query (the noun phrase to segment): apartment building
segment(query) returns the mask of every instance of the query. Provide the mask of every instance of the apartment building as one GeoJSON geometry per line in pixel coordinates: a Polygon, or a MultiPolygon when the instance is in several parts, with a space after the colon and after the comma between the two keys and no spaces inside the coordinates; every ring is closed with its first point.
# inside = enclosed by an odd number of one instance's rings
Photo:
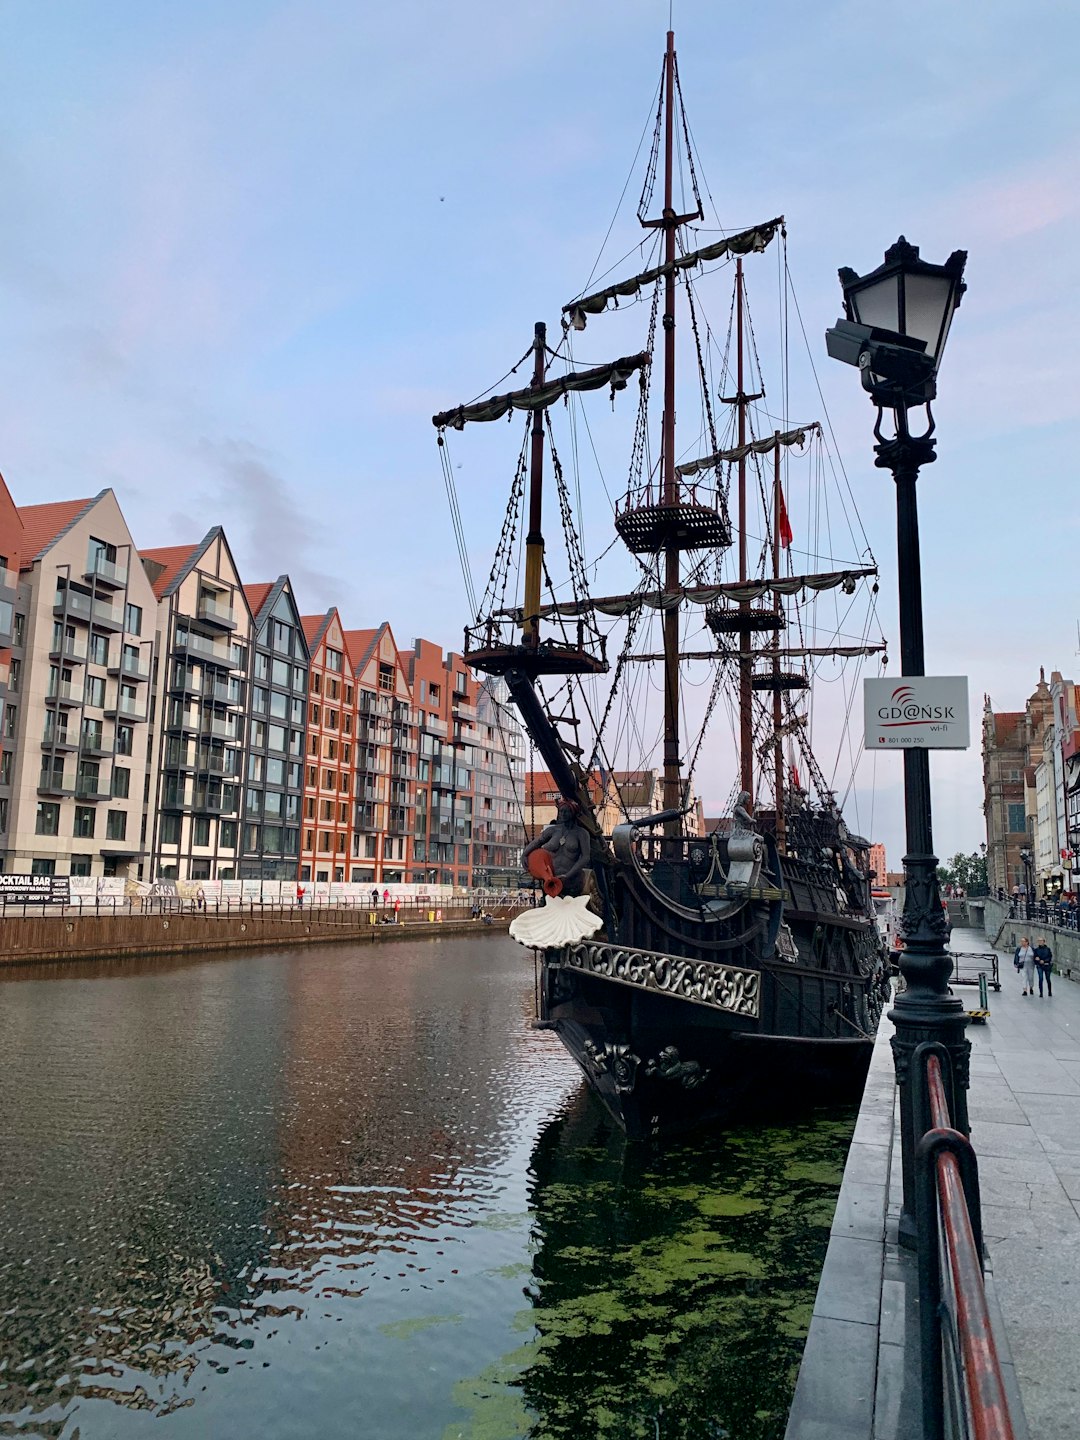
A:
{"type": "Polygon", "coordinates": [[[12,787],[14,779],[19,696],[25,671],[24,648],[25,608],[19,605],[19,574],[25,539],[23,523],[2,476],[0,476],[0,870],[8,870],[8,834],[11,816],[12,787]],[[7,707],[10,702],[12,709],[9,734],[7,707]],[[17,635],[15,622],[16,612],[19,616],[19,631],[17,635]]]}
{"type": "Polygon", "coordinates": [[[8,697],[4,715],[4,735],[15,740],[11,815],[5,867],[16,874],[137,876],[143,856],[144,779],[148,769],[149,690],[154,658],[154,596],[114,493],[106,488],[93,498],[20,507],[23,530],[20,581],[11,637],[22,644],[16,698],[8,697]]]}
{"type": "Polygon", "coordinates": [[[252,617],[251,646],[252,663],[244,769],[240,878],[296,880],[299,865],[301,810],[303,801],[309,673],[308,645],[289,577],[283,574],[276,581],[243,587],[252,617]]]}
{"type": "Polygon", "coordinates": [[[521,852],[525,843],[524,809],[525,734],[508,702],[508,693],[504,680],[493,677],[482,682],[477,689],[473,789],[472,872],[474,885],[516,889],[521,881],[521,852]]]}
{"type": "Polygon", "coordinates": [[[1042,759],[1044,736],[1053,716],[1051,695],[1042,672],[1040,680],[1021,712],[994,712],[989,695],[984,697],[982,740],[984,803],[987,837],[987,869],[990,888],[1009,891],[1028,882],[1020,851],[1034,848],[1037,807],[1035,776],[1042,759]]]}
{"type": "Polygon", "coordinates": [[[465,887],[472,883],[474,790],[473,754],[479,737],[475,733],[478,684],[465,667],[464,659],[454,651],[445,655],[435,643],[418,638],[408,661],[408,672],[419,724],[418,759],[413,847],[413,879],[465,887]]]}
{"type": "Polygon", "coordinates": [[[388,622],[374,630],[344,631],[344,642],[354,660],[356,785],[353,844],[350,879],[362,883],[398,883],[408,881],[411,872],[419,733],[408,672],[408,660],[398,649],[388,622]]]}
{"type": "Polygon", "coordinates": [[[352,874],[356,727],[355,668],[337,608],[331,608],[325,615],[301,617],[310,655],[309,693],[299,881],[375,880],[375,864],[359,863],[352,874]]]}
{"type": "Polygon", "coordinates": [[[155,678],[153,757],[147,780],[149,861],[145,878],[233,879],[239,877],[241,797],[253,626],[252,617],[224,531],[217,525],[197,544],[142,550],[142,563],[156,602],[156,645],[159,658],[155,678]]]}

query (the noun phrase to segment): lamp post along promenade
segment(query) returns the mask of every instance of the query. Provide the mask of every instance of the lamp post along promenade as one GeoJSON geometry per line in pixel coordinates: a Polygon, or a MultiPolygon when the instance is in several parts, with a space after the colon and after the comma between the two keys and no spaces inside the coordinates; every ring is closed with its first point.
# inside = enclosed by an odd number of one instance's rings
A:
{"type": "MultiPolygon", "coordinates": [[[[863,386],[878,411],[874,428],[876,465],[893,473],[897,499],[899,618],[902,676],[925,675],[920,552],[916,485],[920,469],[936,460],[932,403],[935,397],[937,372],[954,313],[966,288],[962,279],[967,252],[955,251],[942,266],[921,261],[918,249],[901,237],[885,254],[883,265],[863,277],[846,267],[839,271],[846,315],[826,335],[829,355],[859,368],[863,386]],[[914,434],[908,412],[925,408],[925,426],[914,434]]],[[[948,927],[940,896],[933,842],[928,749],[911,747],[903,752],[906,831],[905,898],[901,927],[905,945],[898,964],[906,986],[889,1014],[896,1028],[892,1043],[900,1092],[904,1203],[900,1223],[901,1244],[915,1246],[915,1148],[929,1121],[916,1113],[910,1075],[912,1055],[919,1044],[933,1040],[946,1046],[951,1057],[955,1089],[953,1124],[966,1135],[970,1042],[965,1038],[966,1017],[961,1001],[947,990],[953,963],[947,949],[948,927]]]]}

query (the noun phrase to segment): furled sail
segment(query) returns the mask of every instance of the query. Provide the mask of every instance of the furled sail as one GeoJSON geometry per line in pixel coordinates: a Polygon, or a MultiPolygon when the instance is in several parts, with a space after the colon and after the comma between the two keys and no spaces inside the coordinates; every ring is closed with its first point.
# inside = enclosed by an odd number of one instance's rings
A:
{"type": "MultiPolygon", "coordinates": [[[[612,616],[625,616],[644,608],[666,611],[674,609],[685,603],[710,605],[722,600],[748,602],[769,594],[776,596],[793,596],[804,590],[817,592],[849,585],[860,579],[877,575],[876,567],[854,567],[840,571],[683,587],[671,589],[634,592],[630,594],[569,601],[540,607],[540,617],[555,615],[574,617],[594,612],[612,616]]],[[[507,618],[521,624],[521,608],[496,611],[493,618],[507,618]]]]}
{"type": "Polygon", "coordinates": [[[514,410],[532,412],[546,408],[570,392],[596,390],[609,384],[615,389],[624,389],[633,371],[648,367],[652,357],[647,351],[584,371],[571,372],[538,386],[490,397],[434,415],[431,422],[440,430],[449,426],[460,431],[468,421],[495,421],[514,410]]]}
{"type": "MultiPolygon", "coordinates": [[[[720,650],[680,652],[679,660],[766,660],[776,658],[810,658],[839,657],[843,658],[862,657],[885,652],[888,646],[879,644],[843,646],[764,648],[754,651],[720,650]]],[[[652,654],[629,654],[624,659],[633,662],[654,662],[663,660],[665,655],[661,652],[652,654]]]]}
{"type": "Polygon", "coordinates": [[[685,271],[699,264],[733,255],[741,255],[765,249],[783,223],[783,217],[778,217],[768,222],[735,234],[677,258],[673,263],[657,266],[628,279],[573,301],[563,307],[564,328],[585,329],[587,314],[601,314],[611,301],[617,305],[619,299],[634,297],[658,279],[685,271]]]}
{"type": "Polygon", "coordinates": [[[814,422],[802,427],[711,454],[675,467],[676,474],[681,477],[688,477],[723,463],[736,462],[752,454],[765,455],[780,447],[801,446],[805,444],[809,436],[820,431],[820,423],[814,422]]]}

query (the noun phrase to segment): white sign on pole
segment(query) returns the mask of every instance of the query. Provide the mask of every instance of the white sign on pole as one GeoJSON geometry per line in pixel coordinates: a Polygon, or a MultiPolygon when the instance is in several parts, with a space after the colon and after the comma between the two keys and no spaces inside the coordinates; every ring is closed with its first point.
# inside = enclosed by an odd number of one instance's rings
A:
{"type": "Polygon", "coordinates": [[[970,743],[967,676],[951,677],[915,677],[884,679],[865,679],[864,684],[864,748],[868,750],[891,748],[966,749],[970,743]]]}

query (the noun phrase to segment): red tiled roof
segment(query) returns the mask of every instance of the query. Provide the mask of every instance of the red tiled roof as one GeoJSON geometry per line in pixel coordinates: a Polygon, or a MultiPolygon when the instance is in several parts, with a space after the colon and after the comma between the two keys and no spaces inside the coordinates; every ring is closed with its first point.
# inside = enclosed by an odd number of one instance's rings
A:
{"type": "Polygon", "coordinates": [[[156,596],[160,599],[172,581],[199,547],[191,544],[182,546],[161,547],[154,549],[144,549],[139,552],[141,558],[150,560],[164,567],[157,579],[152,582],[152,587],[156,596]]]}
{"type": "Polygon", "coordinates": [[[18,513],[23,523],[25,534],[23,543],[22,568],[30,568],[34,560],[47,549],[62,531],[95,502],[95,498],[55,502],[18,507],[18,513]]]}
{"type": "Polygon", "coordinates": [[[254,584],[244,584],[243,589],[253,617],[257,618],[275,582],[263,582],[254,584]]]}
{"type": "Polygon", "coordinates": [[[301,622],[308,645],[313,652],[320,634],[327,622],[330,611],[323,615],[301,616],[301,622]]]}
{"type": "Polygon", "coordinates": [[[355,667],[366,659],[371,648],[382,627],[371,629],[347,630],[343,632],[344,639],[355,667]]]}

